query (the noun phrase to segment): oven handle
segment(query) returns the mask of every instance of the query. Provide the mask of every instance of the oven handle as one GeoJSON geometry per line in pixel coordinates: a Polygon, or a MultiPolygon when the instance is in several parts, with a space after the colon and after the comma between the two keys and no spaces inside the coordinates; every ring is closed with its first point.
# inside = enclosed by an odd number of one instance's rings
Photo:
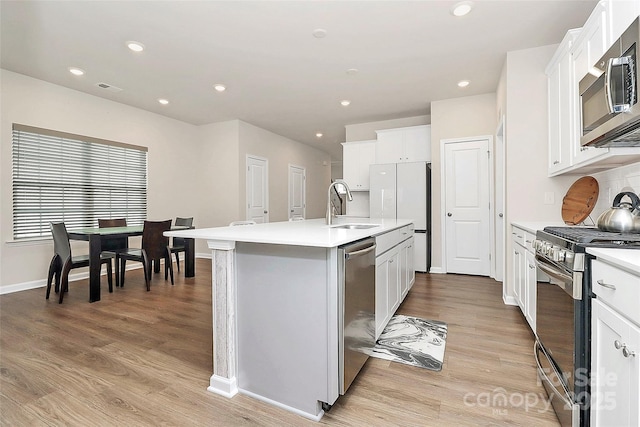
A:
{"type": "Polygon", "coordinates": [[[540,361],[538,353],[539,353],[538,349],[543,352],[546,351],[541,348],[540,344],[536,341],[534,342],[533,351],[535,360],[538,370],[538,372],[555,391],[557,396],[562,400],[566,407],[573,408],[574,403],[569,400],[566,396],[566,391],[564,387],[562,388],[565,393],[560,393],[553,384],[551,380],[544,371],[544,370],[540,361]]]}
{"type": "Polygon", "coordinates": [[[562,282],[560,283],[554,283],[562,289],[575,300],[582,300],[582,292],[581,283],[574,287],[574,278],[570,275],[550,264],[544,261],[544,259],[536,255],[535,259],[535,263],[538,268],[551,277],[552,277],[562,282]]]}

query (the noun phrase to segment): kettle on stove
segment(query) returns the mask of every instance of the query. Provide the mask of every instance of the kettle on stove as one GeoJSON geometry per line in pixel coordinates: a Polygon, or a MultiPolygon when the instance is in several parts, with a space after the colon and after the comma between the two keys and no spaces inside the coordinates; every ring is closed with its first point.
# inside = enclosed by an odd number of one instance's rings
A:
{"type": "Polygon", "coordinates": [[[622,192],[617,194],[613,201],[612,207],[600,215],[597,220],[597,226],[600,230],[612,232],[624,233],[629,232],[636,233],[640,233],[640,197],[631,192],[622,192]],[[622,201],[623,197],[628,197],[632,202],[622,201]]]}

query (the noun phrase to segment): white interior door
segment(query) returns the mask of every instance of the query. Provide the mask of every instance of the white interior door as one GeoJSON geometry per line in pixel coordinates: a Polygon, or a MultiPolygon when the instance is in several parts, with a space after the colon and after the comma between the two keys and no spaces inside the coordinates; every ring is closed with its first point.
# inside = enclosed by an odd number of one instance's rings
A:
{"type": "Polygon", "coordinates": [[[481,275],[488,276],[490,272],[490,254],[491,250],[490,229],[489,154],[489,138],[478,139],[450,140],[444,142],[445,218],[445,237],[446,271],[452,273],[481,275]]]}
{"type": "Polygon", "coordinates": [[[289,204],[289,219],[300,218],[305,218],[306,192],[306,172],[304,168],[297,166],[289,165],[289,180],[288,178],[289,192],[288,202],[289,204]]]}
{"type": "Polygon", "coordinates": [[[267,159],[257,157],[248,155],[247,158],[246,194],[247,202],[247,214],[246,219],[255,221],[257,223],[264,223],[269,222],[268,189],[268,163],[267,159]]]}

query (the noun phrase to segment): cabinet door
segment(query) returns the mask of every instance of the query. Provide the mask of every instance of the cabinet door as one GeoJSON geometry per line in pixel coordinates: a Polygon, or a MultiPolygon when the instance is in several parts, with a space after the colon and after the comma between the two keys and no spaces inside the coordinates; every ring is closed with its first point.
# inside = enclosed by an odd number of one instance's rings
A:
{"type": "Polygon", "coordinates": [[[576,85],[582,79],[601,57],[608,48],[610,42],[607,25],[607,14],[606,5],[600,2],[596,6],[584,26],[577,40],[573,54],[575,66],[574,71],[574,76],[576,80],[576,85]]]}
{"type": "Polygon", "coordinates": [[[415,250],[414,245],[415,241],[414,237],[407,240],[406,252],[407,266],[407,278],[408,288],[407,293],[409,289],[410,290],[415,282],[415,250]]]}
{"type": "Polygon", "coordinates": [[[416,126],[418,127],[405,128],[403,132],[403,144],[404,152],[402,161],[407,162],[430,161],[431,157],[430,136],[430,126],[416,126]]]}
{"type": "Polygon", "coordinates": [[[613,1],[609,1],[609,8],[608,12],[609,16],[609,24],[611,29],[610,34],[610,41],[616,41],[634,20],[636,18],[640,15],[640,1],[636,0],[615,0],[613,1]]]}
{"type": "Polygon", "coordinates": [[[525,257],[526,270],[525,285],[525,291],[526,295],[525,300],[525,317],[534,333],[536,330],[536,298],[537,276],[534,253],[527,250],[525,257]]]}
{"type": "Polygon", "coordinates": [[[375,152],[376,148],[374,141],[366,142],[343,143],[343,178],[347,183],[352,191],[365,191],[369,190],[369,167],[375,160],[375,152]]]}
{"type": "Polygon", "coordinates": [[[388,268],[388,301],[390,317],[393,315],[399,306],[401,297],[400,284],[400,279],[401,267],[399,259],[399,246],[389,251],[388,268]]]}
{"type": "Polygon", "coordinates": [[[377,164],[396,163],[402,162],[404,154],[403,139],[403,134],[402,130],[391,130],[377,131],[377,141],[376,146],[375,161],[377,164]]]}
{"type": "Polygon", "coordinates": [[[578,118],[576,114],[578,106],[575,95],[573,81],[573,64],[570,49],[574,33],[569,32],[558,49],[559,57],[553,66],[548,70],[548,93],[549,99],[548,103],[549,131],[549,175],[553,175],[562,170],[571,166],[571,147],[576,137],[575,132],[577,128],[576,122],[578,118]]]}
{"type": "Polygon", "coordinates": [[[594,298],[592,314],[592,362],[591,385],[592,389],[591,404],[591,426],[622,426],[639,425],[640,377],[639,361],[640,330],[612,309],[594,298]],[[636,355],[625,354],[623,350],[624,346],[636,355]]]}
{"type": "Polygon", "coordinates": [[[378,339],[383,330],[390,318],[388,298],[389,278],[389,267],[387,254],[384,254],[376,258],[376,271],[375,278],[376,282],[375,303],[376,310],[375,314],[376,334],[376,340],[378,339]]]}
{"type": "Polygon", "coordinates": [[[400,303],[403,301],[408,292],[409,286],[409,279],[408,268],[409,268],[407,255],[408,255],[407,248],[408,250],[408,241],[405,241],[400,244],[399,251],[400,275],[400,303]]]}

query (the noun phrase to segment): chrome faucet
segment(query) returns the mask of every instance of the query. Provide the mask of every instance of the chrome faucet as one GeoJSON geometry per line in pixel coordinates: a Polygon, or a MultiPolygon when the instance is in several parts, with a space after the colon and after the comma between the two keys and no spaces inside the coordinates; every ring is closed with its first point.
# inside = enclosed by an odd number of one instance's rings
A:
{"type": "Polygon", "coordinates": [[[347,193],[347,197],[349,201],[352,201],[353,199],[351,192],[347,184],[344,180],[338,179],[331,183],[328,189],[327,198],[326,225],[332,225],[332,220],[334,216],[334,212],[332,208],[331,196],[331,192],[332,188],[338,184],[342,184],[345,188],[347,193]]]}

